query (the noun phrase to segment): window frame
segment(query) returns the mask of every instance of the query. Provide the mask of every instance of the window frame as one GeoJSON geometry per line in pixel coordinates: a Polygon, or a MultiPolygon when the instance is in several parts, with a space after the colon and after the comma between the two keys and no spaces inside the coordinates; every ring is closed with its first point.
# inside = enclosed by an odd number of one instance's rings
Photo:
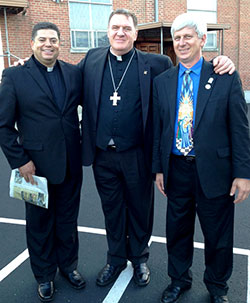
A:
{"type": "Polygon", "coordinates": [[[105,0],[108,2],[106,3],[99,2],[92,0],[69,0],[69,21],[70,23],[71,14],[70,9],[70,3],[73,3],[88,4],[89,6],[90,29],[71,29],[70,25],[69,23],[70,34],[70,39],[71,47],[70,51],[73,53],[83,53],[87,52],[90,48],[98,47],[97,41],[97,36],[99,32],[103,32],[107,33],[107,30],[95,30],[94,31],[93,26],[92,5],[109,6],[110,8],[110,14],[113,8],[113,1],[111,0],[105,0]],[[75,32],[87,32],[90,40],[89,43],[90,47],[80,47],[72,46],[77,44],[76,38],[75,36],[75,32]]]}
{"type": "MultiPolygon", "coordinates": [[[[218,39],[217,32],[213,31],[207,31],[207,35],[211,35],[213,38],[213,44],[212,46],[208,46],[205,44],[203,48],[203,51],[211,51],[213,52],[218,50],[218,39]]],[[[211,13],[215,14],[215,21],[216,19],[215,24],[217,23],[217,8],[218,10],[217,0],[214,0],[216,9],[215,10],[209,9],[202,9],[188,8],[188,0],[187,1],[187,12],[193,13],[192,12],[196,13],[199,12],[211,13]]],[[[214,22],[206,22],[209,23],[214,23],[214,22]]]]}

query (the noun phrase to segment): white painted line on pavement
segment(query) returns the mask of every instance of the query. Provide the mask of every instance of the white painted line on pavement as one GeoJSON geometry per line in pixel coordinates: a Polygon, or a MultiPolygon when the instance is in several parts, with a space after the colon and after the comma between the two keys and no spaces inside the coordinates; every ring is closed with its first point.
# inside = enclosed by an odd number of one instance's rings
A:
{"type": "Polygon", "coordinates": [[[104,229],[94,228],[86,227],[78,226],[78,231],[82,232],[91,233],[95,234],[106,235],[106,230],[104,229]]]}
{"type": "Polygon", "coordinates": [[[155,236],[151,236],[151,237],[150,241],[152,242],[163,243],[161,244],[166,244],[166,238],[164,237],[155,236]]]}
{"type": "Polygon", "coordinates": [[[248,274],[247,289],[247,303],[250,303],[250,254],[248,257],[248,274]]]}
{"type": "Polygon", "coordinates": [[[108,294],[102,302],[103,303],[118,303],[120,299],[125,291],[133,275],[133,269],[132,265],[130,261],[129,262],[128,260],[126,269],[123,270],[110,290],[108,294]]]}
{"type": "MultiPolygon", "coordinates": [[[[106,231],[105,229],[86,227],[82,226],[78,226],[78,231],[80,232],[93,233],[93,234],[106,235],[106,231]]],[[[0,223],[14,224],[21,225],[26,225],[26,221],[25,220],[17,219],[6,218],[0,217],[0,223]]],[[[166,244],[166,238],[164,237],[155,236],[151,236],[149,243],[149,247],[150,246],[152,242],[166,244]]],[[[250,256],[250,250],[246,249],[238,248],[234,248],[233,251],[234,254],[250,256]]],[[[204,249],[204,243],[198,242],[194,242],[194,247],[200,249],[204,249]]]]}
{"type": "MultiPolygon", "coordinates": [[[[246,249],[238,248],[233,248],[233,253],[236,254],[241,255],[250,256],[250,250],[246,249]]],[[[162,237],[152,236],[150,241],[149,243],[153,242],[160,243],[165,243],[166,245],[166,238],[162,237]]],[[[198,242],[194,242],[194,247],[199,249],[203,249],[205,248],[204,243],[198,242]]]]}
{"type": "MultiPolygon", "coordinates": [[[[118,303],[121,297],[125,291],[133,275],[133,270],[132,266],[129,261],[127,268],[121,273],[106,297],[102,303],[118,303]]],[[[23,262],[29,257],[27,249],[25,251],[3,268],[0,272],[0,282],[13,271],[23,262]],[[27,255],[24,254],[27,250],[27,255]],[[23,261],[19,262],[24,258],[23,261]]],[[[233,248],[233,253],[235,254],[248,256],[248,261],[247,270],[248,274],[247,289],[247,302],[245,303],[250,303],[250,250],[246,249],[238,248],[233,248]]],[[[106,231],[105,229],[85,227],[83,226],[78,226],[78,231],[82,232],[102,235],[106,235],[106,231]]],[[[18,219],[4,218],[0,217],[0,223],[14,224],[21,225],[26,225],[26,221],[18,219]]],[[[149,247],[152,242],[166,244],[166,237],[152,236],[149,242],[149,247]]],[[[194,247],[200,249],[204,249],[204,243],[198,242],[194,242],[194,247]]]]}
{"type": "Polygon", "coordinates": [[[0,217],[0,223],[14,224],[19,225],[26,225],[26,221],[25,220],[17,219],[6,218],[0,217]]]}
{"type": "Polygon", "coordinates": [[[28,249],[25,249],[25,250],[8,264],[0,271],[0,282],[4,279],[19,266],[29,257],[28,249]]]}
{"type": "Polygon", "coordinates": [[[237,248],[233,248],[233,252],[234,254],[243,255],[250,256],[250,250],[246,249],[237,248]]]}

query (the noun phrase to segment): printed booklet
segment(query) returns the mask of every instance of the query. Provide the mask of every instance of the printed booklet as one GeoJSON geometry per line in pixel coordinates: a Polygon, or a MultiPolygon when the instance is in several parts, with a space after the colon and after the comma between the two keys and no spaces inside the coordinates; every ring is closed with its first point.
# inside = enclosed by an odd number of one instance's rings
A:
{"type": "Polygon", "coordinates": [[[27,202],[47,209],[48,207],[48,192],[47,179],[43,177],[35,176],[36,175],[33,176],[34,180],[37,184],[32,185],[32,184],[25,181],[25,180],[20,174],[18,169],[14,169],[11,174],[10,183],[10,197],[26,201],[27,202]]]}

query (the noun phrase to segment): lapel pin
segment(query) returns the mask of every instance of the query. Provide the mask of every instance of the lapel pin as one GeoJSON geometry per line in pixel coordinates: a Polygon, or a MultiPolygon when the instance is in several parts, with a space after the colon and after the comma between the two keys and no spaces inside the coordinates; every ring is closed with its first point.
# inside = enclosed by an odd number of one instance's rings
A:
{"type": "Polygon", "coordinates": [[[210,83],[211,85],[214,80],[211,76],[208,81],[209,85],[210,83]]]}
{"type": "Polygon", "coordinates": [[[211,89],[211,85],[210,84],[206,84],[205,87],[207,90],[211,89]]]}
{"type": "Polygon", "coordinates": [[[147,71],[144,71],[144,75],[147,75],[147,71]]]}

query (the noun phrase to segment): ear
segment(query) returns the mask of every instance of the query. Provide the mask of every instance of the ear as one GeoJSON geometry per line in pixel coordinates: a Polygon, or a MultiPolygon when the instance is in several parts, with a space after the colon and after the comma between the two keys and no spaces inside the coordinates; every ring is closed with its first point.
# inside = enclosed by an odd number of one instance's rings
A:
{"type": "Polygon", "coordinates": [[[205,46],[207,36],[205,35],[207,34],[204,34],[201,39],[201,46],[203,49],[204,44],[205,46]]]}
{"type": "Polygon", "coordinates": [[[35,43],[32,39],[30,42],[31,48],[33,51],[34,43],[35,43]]]}
{"type": "Polygon", "coordinates": [[[136,30],[135,34],[134,41],[136,41],[138,36],[138,30],[136,30]]]}
{"type": "Polygon", "coordinates": [[[109,34],[110,29],[108,25],[107,34],[108,40],[110,37],[110,32],[109,34]]]}

